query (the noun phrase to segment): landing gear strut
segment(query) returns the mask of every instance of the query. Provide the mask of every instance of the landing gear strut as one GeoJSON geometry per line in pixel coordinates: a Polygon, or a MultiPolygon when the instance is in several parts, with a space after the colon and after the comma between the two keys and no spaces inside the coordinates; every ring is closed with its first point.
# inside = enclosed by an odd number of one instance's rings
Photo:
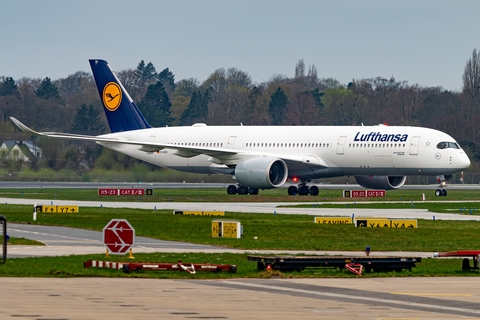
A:
{"type": "Polygon", "coordinates": [[[227,188],[227,194],[232,195],[236,194],[243,195],[249,194],[252,195],[258,195],[259,190],[255,188],[250,188],[245,186],[239,185],[237,186],[233,185],[229,185],[227,188]]]}
{"type": "Polygon", "coordinates": [[[443,180],[440,184],[438,189],[436,189],[435,194],[435,196],[439,197],[440,196],[447,196],[447,190],[443,188],[446,186],[446,182],[444,181],[443,180]]]}
{"type": "Polygon", "coordinates": [[[317,196],[319,193],[319,189],[317,186],[313,186],[309,187],[306,185],[307,181],[306,180],[302,180],[300,184],[299,183],[298,188],[295,186],[290,186],[288,189],[288,194],[291,195],[308,195],[317,196]]]}

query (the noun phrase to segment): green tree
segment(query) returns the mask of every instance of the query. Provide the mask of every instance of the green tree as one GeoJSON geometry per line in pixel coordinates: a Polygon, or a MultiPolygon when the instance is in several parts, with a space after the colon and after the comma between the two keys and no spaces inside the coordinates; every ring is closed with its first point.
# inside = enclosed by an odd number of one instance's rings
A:
{"type": "Polygon", "coordinates": [[[157,78],[157,73],[155,68],[153,64],[150,62],[146,65],[143,59],[138,65],[135,71],[138,81],[137,85],[142,86],[144,86],[152,83],[155,82],[156,76],[157,78]]]}
{"type": "Polygon", "coordinates": [[[77,110],[74,120],[74,123],[72,127],[72,131],[79,132],[87,134],[92,134],[97,135],[105,132],[105,124],[101,117],[101,111],[92,105],[87,106],[86,104],[82,104],[77,110]]]}
{"type": "Polygon", "coordinates": [[[288,103],[288,99],[284,91],[279,87],[278,87],[276,91],[272,94],[270,98],[269,109],[269,113],[272,119],[272,125],[281,125],[284,121],[285,113],[285,109],[288,103]]]}
{"type": "Polygon", "coordinates": [[[6,77],[0,84],[0,96],[14,95],[18,98],[20,97],[19,94],[18,87],[14,80],[10,77],[6,77]]]}
{"type": "Polygon", "coordinates": [[[322,99],[322,100],[325,105],[325,112],[326,120],[329,125],[360,125],[362,122],[362,116],[367,100],[362,96],[351,91],[352,90],[341,88],[337,88],[333,89],[328,89],[322,99]]]}
{"type": "Polygon", "coordinates": [[[172,92],[175,90],[175,77],[173,73],[168,69],[170,68],[167,68],[165,69],[157,75],[157,80],[161,82],[164,86],[165,88],[169,88],[169,91],[172,92]]]}
{"type": "Polygon", "coordinates": [[[41,137],[39,140],[39,145],[42,149],[43,158],[46,162],[46,163],[50,168],[55,169],[59,160],[60,160],[64,148],[62,139],[53,138],[45,137],[41,137]]]}
{"type": "Polygon", "coordinates": [[[167,93],[163,85],[160,81],[155,84],[150,85],[145,96],[142,100],[139,106],[140,110],[143,114],[147,120],[152,126],[159,127],[170,125],[173,119],[171,117],[171,103],[167,93]]]}
{"type": "Polygon", "coordinates": [[[194,91],[198,89],[199,83],[197,79],[195,78],[188,78],[190,79],[185,79],[181,80],[176,84],[176,88],[174,94],[176,96],[180,96],[191,97],[194,91]]]}
{"type": "Polygon", "coordinates": [[[36,87],[35,93],[37,97],[45,100],[56,99],[60,98],[60,95],[58,90],[56,86],[52,83],[50,78],[46,77],[37,88],[36,87]]]}
{"type": "Polygon", "coordinates": [[[180,119],[180,125],[190,125],[201,122],[206,122],[208,114],[208,104],[211,100],[210,92],[207,89],[203,95],[199,90],[193,93],[189,104],[183,113],[180,119]]]}

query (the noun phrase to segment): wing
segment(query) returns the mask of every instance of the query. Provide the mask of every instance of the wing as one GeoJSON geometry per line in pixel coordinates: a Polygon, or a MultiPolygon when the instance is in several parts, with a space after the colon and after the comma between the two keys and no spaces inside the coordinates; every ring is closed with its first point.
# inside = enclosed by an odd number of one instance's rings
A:
{"type": "Polygon", "coordinates": [[[214,147],[205,147],[191,146],[142,141],[135,141],[109,135],[92,136],[53,132],[38,132],[28,127],[14,117],[9,117],[21,130],[30,134],[35,135],[55,138],[59,138],[88,141],[93,141],[98,143],[107,147],[112,144],[118,144],[138,146],[138,150],[148,153],[152,153],[165,149],[173,149],[175,155],[188,158],[200,155],[210,155],[212,163],[234,165],[243,160],[250,158],[270,156],[276,157],[285,161],[289,167],[292,166],[306,168],[318,166],[325,167],[329,167],[322,159],[314,155],[288,154],[267,153],[214,147]]]}

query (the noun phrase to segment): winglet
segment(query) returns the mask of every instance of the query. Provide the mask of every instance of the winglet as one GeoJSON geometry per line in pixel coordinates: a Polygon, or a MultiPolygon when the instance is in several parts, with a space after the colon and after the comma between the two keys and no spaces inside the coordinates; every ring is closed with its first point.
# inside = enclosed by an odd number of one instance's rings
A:
{"type": "Polygon", "coordinates": [[[44,134],[38,132],[31,129],[25,125],[17,119],[16,118],[11,116],[10,118],[18,128],[30,134],[35,135],[43,136],[44,134]]]}
{"type": "Polygon", "coordinates": [[[91,59],[89,61],[103,106],[112,133],[117,132],[143,129],[151,127],[131,98],[116,75],[114,74],[105,60],[91,59]]]}

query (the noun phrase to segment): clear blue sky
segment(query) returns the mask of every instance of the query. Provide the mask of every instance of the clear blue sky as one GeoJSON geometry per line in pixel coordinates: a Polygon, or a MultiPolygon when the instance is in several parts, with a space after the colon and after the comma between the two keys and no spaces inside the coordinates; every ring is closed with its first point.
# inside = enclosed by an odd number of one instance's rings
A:
{"type": "Polygon", "coordinates": [[[333,77],[346,84],[353,79],[376,77],[394,78],[426,86],[440,86],[450,90],[460,90],[462,86],[461,78],[466,62],[470,57],[474,48],[480,49],[480,1],[422,1],[418,0],[386,1],[337,0],[333,1],[279,0],[246,0],[238,1],[218,0],[158,1],[90,0],[72,1],[28,0],[22,1],[0,0],[0,74],[18,79],[23,77],[59,79],[80,70],[89,71],[88,58],[99,58],[107,60],[115,71],[136,67],[140,60],[153,63],[159,72],[168,66],[178,80],[194,77],[203,82],[215,69],[235,67],[249,74],[255,82],[268,81],[273,74],[282,74],[292,77],[296,63],[303,58],[307,67],[313,63],[316,67],[320,78],[333,77]]]}

